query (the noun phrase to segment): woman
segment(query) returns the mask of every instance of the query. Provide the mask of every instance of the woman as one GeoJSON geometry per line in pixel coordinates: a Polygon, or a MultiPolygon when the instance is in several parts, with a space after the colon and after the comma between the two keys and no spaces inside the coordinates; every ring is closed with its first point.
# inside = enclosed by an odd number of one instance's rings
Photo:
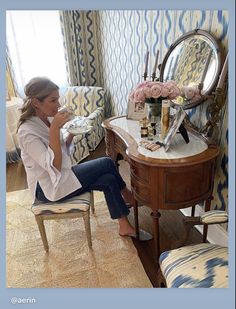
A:
{"type": "Polygon", "coordinates": [[[73,139],[73,135],[69,134],[66,141],[63,140],[60,130],[65,123],[69,120],[70,116],[68,112],[58,112],[59,104],[59,90],[58,86],[48,79],[41,77],[37,77],[30,80],[25,87],[25,98],[21,116],[19,120],[18,129],[18,139],[21,150],[21,157],[26,170],[28,186],[30,190],[32,197],[44,202],[53,201],[61,201],[80,194],[87,191],[96,190],[103,191],[105,196],[109,211],[112,219],[118,219],[119,227],[119,234],[122,236],[128,235],[129,236],[134,235],[135,231],[127,219],[129,212],[125,200],[130,202],[132,199],[131,195],[119,173],[113,161],[107,157],[101,158],[76,165],[72,167],[69,155],[69,147],[73,139]]]}

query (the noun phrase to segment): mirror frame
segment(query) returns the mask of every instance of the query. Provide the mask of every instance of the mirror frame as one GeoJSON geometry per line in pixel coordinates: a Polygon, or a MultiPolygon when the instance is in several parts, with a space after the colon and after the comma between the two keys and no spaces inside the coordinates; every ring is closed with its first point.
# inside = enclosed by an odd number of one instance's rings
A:
{"type": "MultiPolygon", "coordinates": [[[[211,34],[204,30],[199,29],[195,29],[186,33],[181,36],[172,44],[171,45],[164,58],[162,64],[161,62],[160,75],[160,81],[163,82],[164,72],[165,66],[167,62],[168,58],[177,45],[179,44],[186,39],[194,35],[199,35],[204,36],[215,46],[217,59],[218,59],[218,66],[215,77],[213,80],[211,85],[207,91],[202,96],[202,98],[196,101],[191,103],[191,99],[188,104],[182,105],[181,105],[183,109],[189,109],[197,106],[203,103],[207,99],[207,95],[211,94],[213,90],[216,86],[216,84],[218,80],[222,65],[222,53],[221,48],[218,42],[211,34]]],[[[179,104],[173,102],[172,101],[173,105],[178,105],[179,107],[179,104]]]]}

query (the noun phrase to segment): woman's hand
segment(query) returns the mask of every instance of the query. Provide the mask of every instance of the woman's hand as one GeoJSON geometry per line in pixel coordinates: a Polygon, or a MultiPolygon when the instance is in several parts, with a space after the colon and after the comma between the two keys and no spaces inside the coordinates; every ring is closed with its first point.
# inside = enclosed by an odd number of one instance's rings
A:
{"type": "Polygon", "coordinates": [[[54,118],[51,124],[49,132],[49,145],[52,150],[54,153],[53,166],[59,171],[61,171],[62,158],[62,154],[60,140],[60,129],[64,124],[70,120],[70,116],[68,112],[58,112],[54,117],[54,118]]]}
{"type": "Polygon", "coordinates": [[[67,112],[58,112],[54,117],[54,118],[51,124],[51,127],[59,129],[62,127],[63,127],[64,124],[70,120],[70,114],[67,112]]]}

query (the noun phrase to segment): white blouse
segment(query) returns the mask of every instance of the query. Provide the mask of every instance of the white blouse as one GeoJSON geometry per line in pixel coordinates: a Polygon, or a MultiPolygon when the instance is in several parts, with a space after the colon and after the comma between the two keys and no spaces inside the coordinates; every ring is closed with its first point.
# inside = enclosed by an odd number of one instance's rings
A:
{"type": "Polygon", "coordinates": [[[18,131],[18,140],[21,151],[21,156],[27,175],[27,182],[33,199],[35,199],[35,194],[37,182],[39,183],[47,199],[51,201],[55,201],[66,196],[67,195],[82,187],[79,181],[71,169],[71,161],[66,143],[63,138],[61,133],[62,165],[61,171],[59,171],[53,166],[54,154],[52,150],[49,146],[49,129],[43,121],[37,116],[32,117],[21,125],[18,131]]]}

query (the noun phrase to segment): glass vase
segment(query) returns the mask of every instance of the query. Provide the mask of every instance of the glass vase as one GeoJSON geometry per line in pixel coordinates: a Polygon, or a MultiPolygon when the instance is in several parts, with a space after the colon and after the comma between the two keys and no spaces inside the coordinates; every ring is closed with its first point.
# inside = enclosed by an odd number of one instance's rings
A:
{"type": "Polygon", "coordinates": [[[148,110],[148,119],[151,124],[154,123],[156,123],[156,134],[159,135],[161,134],[161,121],[162,103],[162,98],[158,98],[156,99],[150,99],[150,101],[146,101],[145,103],[147,104],[148,110]]]}

